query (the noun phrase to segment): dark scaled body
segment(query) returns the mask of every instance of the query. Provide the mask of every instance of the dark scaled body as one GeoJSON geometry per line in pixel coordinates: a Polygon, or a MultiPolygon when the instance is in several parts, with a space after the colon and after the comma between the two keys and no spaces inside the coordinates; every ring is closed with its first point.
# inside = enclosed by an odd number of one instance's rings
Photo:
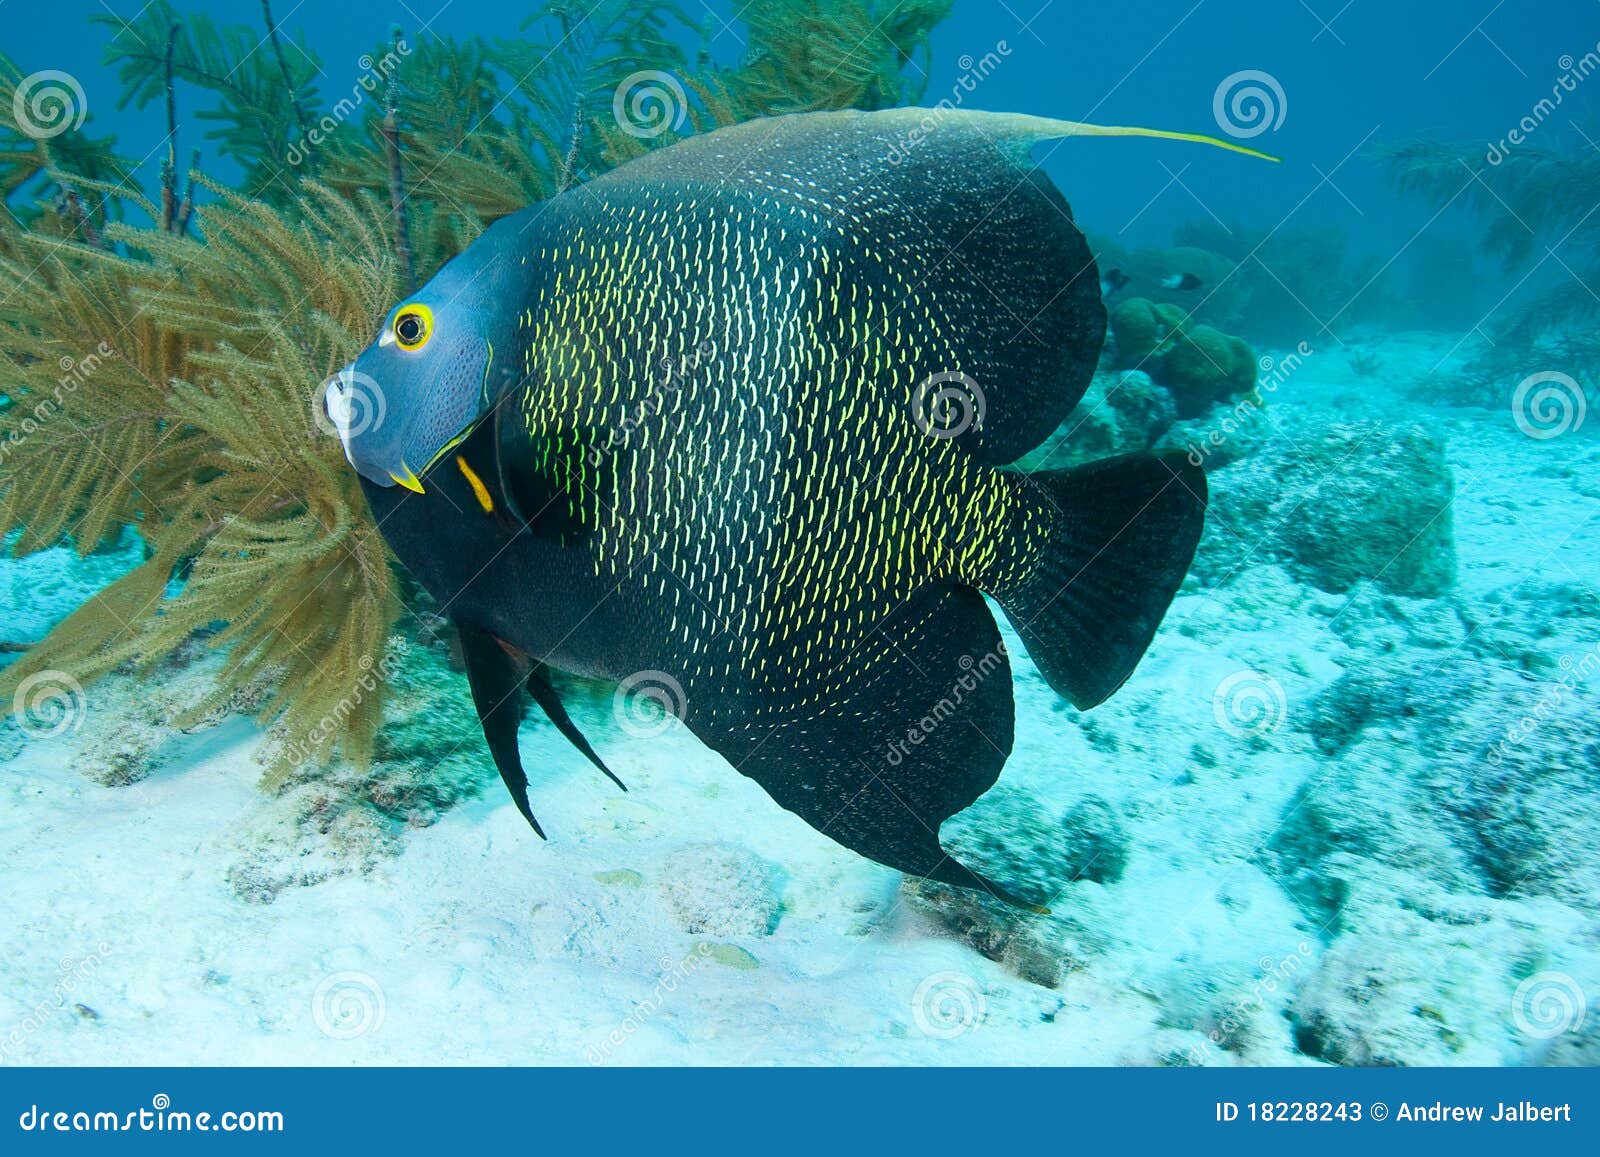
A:
{"type": "Polygon", "coordinates": [[[1026,162],[1030,143],[1061,132],[1057,121],[962,113],[905,149],[923,113],[812,114],[757,122],[677,144],[497,224],[446,272],[452,301],[470,297],[493,317],[475,421],[433,456],[413,490],[364,481],[369,500],[393,549],[462,629],[472,687],[496,761],[531,823],[514,733],[524,679],[575,742],[542,665],[618,681],[647,670],[678,684],[684,724],[786,807],[838,842],[893,868],[962,886],[998,889],[942,851],[938,826],[993,785],[1013,743],[1011,668],[983,592],[1002,604],[1050,684],[1082,708],[1101,701],[1131,673],[1186,571],[1204,518],[1204,477],[1180,457],[1141,456],[1031,477],[1000,470],[1050,435],[1085,390],[1106,329],[1097,269],[1060,193],[1026,162]]]}

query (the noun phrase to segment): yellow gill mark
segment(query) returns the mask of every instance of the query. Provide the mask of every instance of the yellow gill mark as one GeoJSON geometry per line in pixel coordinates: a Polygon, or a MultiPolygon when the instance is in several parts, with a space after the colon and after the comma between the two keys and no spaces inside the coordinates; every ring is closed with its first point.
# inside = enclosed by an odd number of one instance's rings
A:
{"type": "Polygon", "coordinates": [[[421,494],[426,493],[419,479],[411,469],[402,462],[401,467],[402,473],[388,472],[391,479],[398,484],[414,493],[421,494]]]}
{"type": "Polygon", "coordinates": [[[494,511],[494,504],[487,488],[479,476],[468,464],[462,456],[458,455],[454,459],[459,470],[471,488],[480,507],[486,515],[494,511]]]}

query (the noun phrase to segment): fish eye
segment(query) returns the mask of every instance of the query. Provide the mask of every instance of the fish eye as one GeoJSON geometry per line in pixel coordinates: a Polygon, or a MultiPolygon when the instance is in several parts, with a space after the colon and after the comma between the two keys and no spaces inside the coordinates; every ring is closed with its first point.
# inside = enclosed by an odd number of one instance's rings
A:
{"type": "Polygon", "coordinates": [[[429,339],[432,329],[432,312],[428,307],[418,304],[413,304],[402,308],[396,317],[393,328],[396,342],[404,351],[415,351],[423,347],[429,339]]]}

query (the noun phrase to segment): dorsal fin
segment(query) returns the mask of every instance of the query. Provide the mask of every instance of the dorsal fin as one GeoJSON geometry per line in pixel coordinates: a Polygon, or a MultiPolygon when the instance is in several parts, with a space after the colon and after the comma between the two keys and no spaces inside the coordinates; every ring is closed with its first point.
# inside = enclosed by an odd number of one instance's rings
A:
{"type": "Polygon", "coordinates": [[[1097,268],[1064,196],[1029,159],[1029,148],[1041,140],[1074,136],[1129,136],[1199,142],[1255,156],[1254,150],[1194,134],[961,110],[900,109],[806,114],[760,119],[693,138],[638,159],[588,183],[573,212],[607,214],[637,203],[697,201],[785,236],[790,264],[805,262],[809,280],[843,319],[832,339],[852,346],[870,344],[885,328],[880,317],[854,318],[852,305],[868,298],[916,343],[896,350],[896,371],[875,384],[902,413],[915,414],[932,398],[952,402],[977,419],[946,435],[981,463],[1007,465],[1045,441],[1082,396],[1095,370],[1107,323],[1097,268]]]}

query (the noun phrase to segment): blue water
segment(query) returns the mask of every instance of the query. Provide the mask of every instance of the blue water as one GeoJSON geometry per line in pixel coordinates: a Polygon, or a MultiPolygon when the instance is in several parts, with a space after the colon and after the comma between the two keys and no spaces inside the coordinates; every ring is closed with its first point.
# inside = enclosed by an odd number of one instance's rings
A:
{"type": "MultiPolygon", "coordinates": [[[[1432,210],[1395,196],[1369,156],[1372,143],[1426,136],[1485,144],[1499,139],[1551,88],[1564,55],[1580,57],[1598,40],[1591,8],[1574,0],[1540,4],[1534,17],[1513,4],[1433,2],[1300,4],[1245,0],[1148,0],[1128,6],[963,0],[934,34],[929,104],[949,94],[963,74],[962,56],[981,57],[1004,41],[1013,53],[983,84],[979,107],[1110,123],[1146,124],[1200,131],[1212,127],[1211,100],[1219,79],[1239,70],[1258,69],[1276,76],[1287,97],[1287,117],[1266,140],[1289,161],[1282,169],[1241,172],[1224,158],[1187,153],[1177,165],[1157,146],[1133,143],[1049,162],[1079,213],[1108,231],[1120,230],[1138,208],[1157,198],[1129,229],[1136,241],[1164,240],[1175,225],[1212,207],[1223,219],[1269,224],[1287,219],[1345,226],[1360,245],[1389,255],[1430,218],[1432,210]],[[1184,166],[1183,188],[1169,185],[1171,169],[1184,166]]],[[[139,113],[118,109],[115,76],[100,63],[108,29],[85,27],[90,15],[135,16],[140,4],[62,2],[3,13],[6,49],[25,71],[58,67],[81,79],[90,97],[91,129],[114,133],[153,183],[164,125],[158,102],[139,113]]],[[[280,1],[276,14],[323,62],[326,92],[343,91],[360,58],[396,24],[409,34],[515,37],[527,8],[489,0],[430,1],[419,5],[357,3],[310,9],[280,1]]],[[[690,0],[693,15],[706,14],[717,59],[736,59],[744,49],[736,28],[724,24],[737,5],[690,0]]],[[[1546,131],[1576,141],[1572,126],[1600,110],[1600,93],[1580,88],[1546,131]]],[[[231,22],[258,22],[255,4],[200,1],[183,7],[231,22]]]]}

